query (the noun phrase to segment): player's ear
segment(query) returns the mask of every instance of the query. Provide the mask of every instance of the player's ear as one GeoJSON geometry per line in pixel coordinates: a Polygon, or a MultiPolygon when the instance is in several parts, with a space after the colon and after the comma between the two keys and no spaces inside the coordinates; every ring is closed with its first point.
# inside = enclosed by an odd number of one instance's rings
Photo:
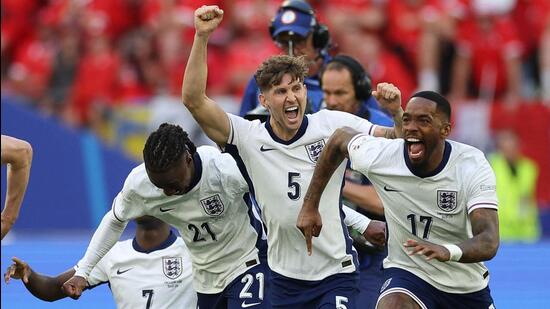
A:
{"type": "Polygon", "coordinates": [[[443,138],[447,138],[450,135],[451,131],[451,126],[450,122],[444,121],[441,126],[440,133],[443,138]]]}
{"type": "Polygon", "coordinates": [[[265,108],[269,110],[267,103],[267,101],[265,95],[261,92],[259,95],[259,101],[261,105],[265,108]]]}

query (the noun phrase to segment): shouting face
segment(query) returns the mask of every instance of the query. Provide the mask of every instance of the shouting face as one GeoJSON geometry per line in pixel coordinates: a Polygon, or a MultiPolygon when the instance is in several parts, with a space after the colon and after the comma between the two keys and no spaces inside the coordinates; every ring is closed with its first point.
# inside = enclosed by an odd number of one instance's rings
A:
{"type": "Polygon", "coordinates": [[[450,124],[448,119],[441,113],[437,111],[437,103],[421,97],[414,97],[408,103],[405,111],[403,115],[403,131],[407,153],[410,160],[413,165],[427,172],[434,170],[442,160],[445,144],[445,140],[450,132],[450,124]]]}
{"type": "Polygon", "coordinates": [[[289,140],[296,134],[302,123],[306,106],[307,98],[307,93],[306,88],[302,80],[292,80],[291,74],[285,74],[281,80],[281,83],[270,88],[265,94],[263,92],[260,96],[260,101],[263,106],[269,110],[271,116],[270,120],[270,124],[275,134],[280,138],[284,140],[289,140]]]}

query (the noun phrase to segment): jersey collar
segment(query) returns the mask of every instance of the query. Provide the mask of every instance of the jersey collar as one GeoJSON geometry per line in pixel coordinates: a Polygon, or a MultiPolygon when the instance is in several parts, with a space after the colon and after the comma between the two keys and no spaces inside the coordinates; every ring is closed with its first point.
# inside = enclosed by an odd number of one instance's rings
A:
{"type": "Polygon", "coordinates": [[[202,161],[198,152],[193,153],[193,158],[194,170],[195,172],[187,191],[184,193],[188,193],[190,191],[197,185],[201,178],[202,174],[202,161]]]}
{"type": "Polygon", "coordinates": [[[272,138],[273,140],[277,142],[285,145],[289,145],[293,143],[299,139],[305,134],[308,124],[308,118],[305,114],[301,125],[294,137],[287,141],[285,141],[276,136],[270,124],[270,119],[269,115],[265,123],[265,126],[269,134],[272,138]]]}
{"type": "Polygon", "coordinates": [[[443,157],[440,163],[435,170],[427,174],[423,174],[413,166],[407,153],[406,145],[407,144],[403,143],[403,153],[406,165],[411,172],[416,176],[421,178],[425,178],[434,176],[441,172],[444,168],[449,160],[452,148],[451,144],[447,141],[445,141],[445,147],[443,157]]]}
{"type": "Polygon", "coordinates": [[[136,238],[134,237],[133,242],[132,240],[132,245],[135,251],[143,253],[147,253],[147,254],[152,252],[165,249],[172,245],[177,239],[177,236],[172,232],[174,231],[170,230],[170,233],[166,240],[161,243],[160,245],[155,248],[148,250],[143,249],[138,243],[136,238]]]}

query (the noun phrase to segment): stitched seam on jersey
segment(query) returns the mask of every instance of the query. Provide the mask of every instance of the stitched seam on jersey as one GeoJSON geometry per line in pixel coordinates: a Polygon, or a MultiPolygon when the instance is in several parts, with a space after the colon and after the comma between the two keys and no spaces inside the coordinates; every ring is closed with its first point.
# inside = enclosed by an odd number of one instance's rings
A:
{"type": "Polygon", "coordinates": [[[367,134],[372,136],[374,132],[375,125],[371,124],[371,127],[368,132],[369,133],[367,134]]]}
{"type": "Polygon", "coordinates": [[[469,214],[473,211],[477,209],[483,208],[492,209],[498,210],[498,205],[494,204],[478,203],[480,204],[475,204],[469,207],[468,210],[468,214],[469,214]]]}
{"type": "Polygon", "coordinates": [[[408,290],[404,288],[392,288],[385,291],[381,294],[380,295],[377,301],[375,308],[377,307],[380,300],[385,296],[389,294],[396,293],[401,293],[405,294],[409,296],[423,309],[428,309],[427,307],[415,294],[408,290]]]}
{"type": "Polygon", "coordinates": [[[489,202],[479,202],[481,203],[476,203],[474,204],[469,206],[468,209],[469,209],[475,206],[486,205],[496,207],[498,207],[498,204],[489,202]]]}
{"type": "Polygon", "coordinates": [[[230,129],[229,144],[233,144],[234,138],[234,132],[233,119],[230,118],[232,117],[228,117],[230,122],[230,129]]]}
{"type": "Polygon", "coordinates": [[[112,210],[113,214],[115,218],[116,219],[121,222],[123,223],[126,222],[122,220],[117,217],[115,210],[117,196],[113,201],[112,210]]]}

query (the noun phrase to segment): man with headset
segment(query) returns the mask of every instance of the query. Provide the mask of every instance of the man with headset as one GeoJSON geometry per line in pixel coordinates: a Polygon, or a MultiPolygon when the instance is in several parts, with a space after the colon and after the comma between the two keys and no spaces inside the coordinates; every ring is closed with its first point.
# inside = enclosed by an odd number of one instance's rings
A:
{"type": "MultiPolygon", "coordinates": [[[[322,90],[324,94],[324,107],[327,109],[347,112],[368,120],[374,124],[392,127],[393,123],[392,119],[379,109],[378,104],[371,94],[371,81],[364,69],[358,61],[348,55],[337,55],[327,62],[319,74],[322,90]]],[[[383,283],[382,263],[387,254],[387,249],[379,250],[367,243],[365,239],[358,233],[351,231],[351,235],[354,240],[353,246],[358,250],[360,277],[360,290],[357,300],[364,308],[374,308],[377,300],[380,288],[383,283]]],[[[370,218],[384,221],[384,209],[381,201],[369,180],[363,175],[347,167],[345,175],[345,184],[342,191],[343,204],[357,210],[370,218]]]]}
{"type": "MultiPolygon", "coordinates": [[[[285,52],[292,56],[304,56],[309,65],[309,76],[304,80],[307,88],[308,106],[307,112],[312,113],[321,110],[323,94],[319,84],[318,73],[322,67],[330,58],[328,52],[331,46],[330,34],[327,27],[319,23],[311,6],[306,2],[302,0],[287,0],[282,3],[278,10],[276,15],[272,20],[269,29],[270,35],[276,44],[285,52]]],[[[259,90],[253,75],[247,86],[241,104],[240,116],[244,116],[257,107],[262,108],[258,103],[259,90]]]]}

